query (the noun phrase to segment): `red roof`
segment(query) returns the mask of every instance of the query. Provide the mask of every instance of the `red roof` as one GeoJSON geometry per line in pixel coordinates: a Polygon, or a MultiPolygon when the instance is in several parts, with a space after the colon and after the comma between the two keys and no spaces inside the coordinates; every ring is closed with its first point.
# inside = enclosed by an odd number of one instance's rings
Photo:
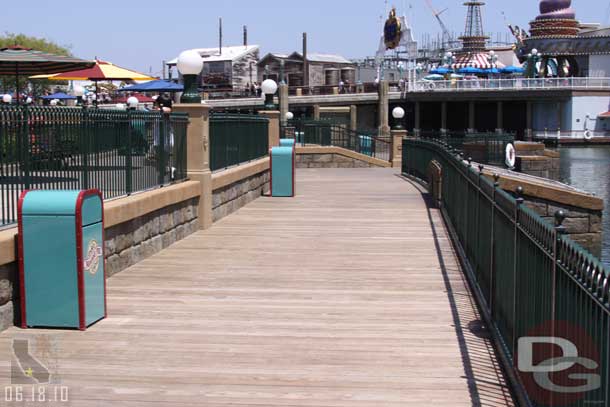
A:
{"type": "Polygon", "coordinates": [[[139,94],[132,94],[130,95],[125,95],[118,98],[113,101],[116,103],[127,103],[127,99],[132,96],[136,97],[140,103],[150,103],[154,102],[154,99],[145,95],[139,94]]]}
{"type": "Polygon", "coordinates": [[[600,118],[610,118],[610,111],[606,111],[608,112],[601,113],[597,116],[600,118]]]}

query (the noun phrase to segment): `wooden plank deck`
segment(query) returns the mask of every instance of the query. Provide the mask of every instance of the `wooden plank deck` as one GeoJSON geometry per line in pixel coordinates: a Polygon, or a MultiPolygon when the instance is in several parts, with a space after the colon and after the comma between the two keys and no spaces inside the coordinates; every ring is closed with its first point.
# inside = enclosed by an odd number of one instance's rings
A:
{"type": "Polygon", "coordinates": [[[412,406],[514,406],[489,340],[480,328],[479,317],[437,211],[427,209],[418,188],[387,169],[299,169],[296,199],[262,198],[217,223],[208,231],[196,233],[157,255],[111,278],[108,282],[109,317],[84,332],[73,331],[12,329],[0,335],[0,382],[3,388],[10,384],[11,338],[32,338],[32,353],[59,373],[62,385],[69,387],[69,403],[49,403],[45,405],[100,406],[242,406],[399,407],[412,406]]]}

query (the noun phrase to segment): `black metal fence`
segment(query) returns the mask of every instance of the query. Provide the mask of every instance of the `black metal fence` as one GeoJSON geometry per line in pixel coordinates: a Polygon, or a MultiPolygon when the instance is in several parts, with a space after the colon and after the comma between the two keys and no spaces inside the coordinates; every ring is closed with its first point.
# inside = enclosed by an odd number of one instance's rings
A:
{"type": "Polygon", "coordinates": [[[61,107],[30,107],[2,106],[0,112],[0,227],[17,221],[17,200],[22,190],[35,189],[81,189],[96,188],[102,191],[104,198],[114,198],[172,183],[186,178],[186,133],[189,117],[185,114],[164,115],[158,112],[89,109],[61,107]]]}
{"type": "Polygon", "coordinates": [[[281,137],[295,139],[296,143],[304,146],[309,145],[330,146],[341,147],[356,152],[386,161],[390,161],[391,149],[391,143],[389,138],[385,139],[372,132],[366,132],[352,130],[346,125],[332,121],[318,120],[291,120],[284,126],[282,126],[281,137]]]}
{"type": "Polygon", "coordinates": [[[248,115],[217,113],[210,116],[210,167],[212,171],[219,170],[267,156],[269,151],[269,120],[263,117],[255,115],[248,115]]]}
{"type": "Polygon", "coordinates": [[[492,329],[521,388],[531,404],[537,406],[610,406],[610,274],[596,258],[564,235],[563,213],[557,212],[555,225],[549,223],[525,206],[519,194],[515,197],[500,189],[496,179],[495,183],[482,175],[482,167],[476,168],[463,161],[449,145],[429,140],[404,140],[403,145],[403,172],[426,181],[430,163],[435,160],[442,168],[442,212],[455,234],[470,267],[469,273],[484,312],[493,323],[492,329]]]}

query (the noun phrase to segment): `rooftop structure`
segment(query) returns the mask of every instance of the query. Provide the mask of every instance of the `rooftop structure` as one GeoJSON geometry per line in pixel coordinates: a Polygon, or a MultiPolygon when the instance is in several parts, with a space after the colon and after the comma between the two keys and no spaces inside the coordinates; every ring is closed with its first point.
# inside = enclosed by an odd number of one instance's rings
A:
{"type": "Polygon", "coordinates": [[[610,27],[603,27],[599,24],[582,23],[576,19],[576,12],[571,6],[571,0],[541,0],[539,4],[539,14],[530,24],[530,35],[521,29],[516,35],[518,40],[517,49],[518,56],[523,62],[535,48],[542,56],[541,73],[545,76],[557,76],[562,77],[579,76],[610,77],[610,27]]]}
{"type": "Polygon", "coordinates": [[[486,47],[486,41],[490,38],[485,35],[483,28],[481,7],[486,4],[484,2],[474,1],[463,3],[468,8],[464,35],[459,38],[463,42],[462,52],[477,52],[484,51],[486,47]]]}

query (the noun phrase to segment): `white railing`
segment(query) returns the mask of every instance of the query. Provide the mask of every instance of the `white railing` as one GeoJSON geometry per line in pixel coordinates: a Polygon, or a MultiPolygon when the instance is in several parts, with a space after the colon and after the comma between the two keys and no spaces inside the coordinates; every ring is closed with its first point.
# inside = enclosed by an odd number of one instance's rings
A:
{"type": "Polygon", "coordinates": [[[610,131],[580,130],[569,131],[551,130],[544,130],[542,131],[533,131],[532,135],[534,139],[576,139],[580,140],[587,139],[606,138],[610,138],[610,131]]]}
{"type": "Polygon", "coordinates": [[[595,89],[610,90],[610,78],[581,78],[574,77],[570,78],[537,78],[533,79],[525,78],[501,79],[466,79],[434,81],[417,81],[409,90],[409,92],[459,91],[494,91],[529,90],[562,89],[595,89]]]}

